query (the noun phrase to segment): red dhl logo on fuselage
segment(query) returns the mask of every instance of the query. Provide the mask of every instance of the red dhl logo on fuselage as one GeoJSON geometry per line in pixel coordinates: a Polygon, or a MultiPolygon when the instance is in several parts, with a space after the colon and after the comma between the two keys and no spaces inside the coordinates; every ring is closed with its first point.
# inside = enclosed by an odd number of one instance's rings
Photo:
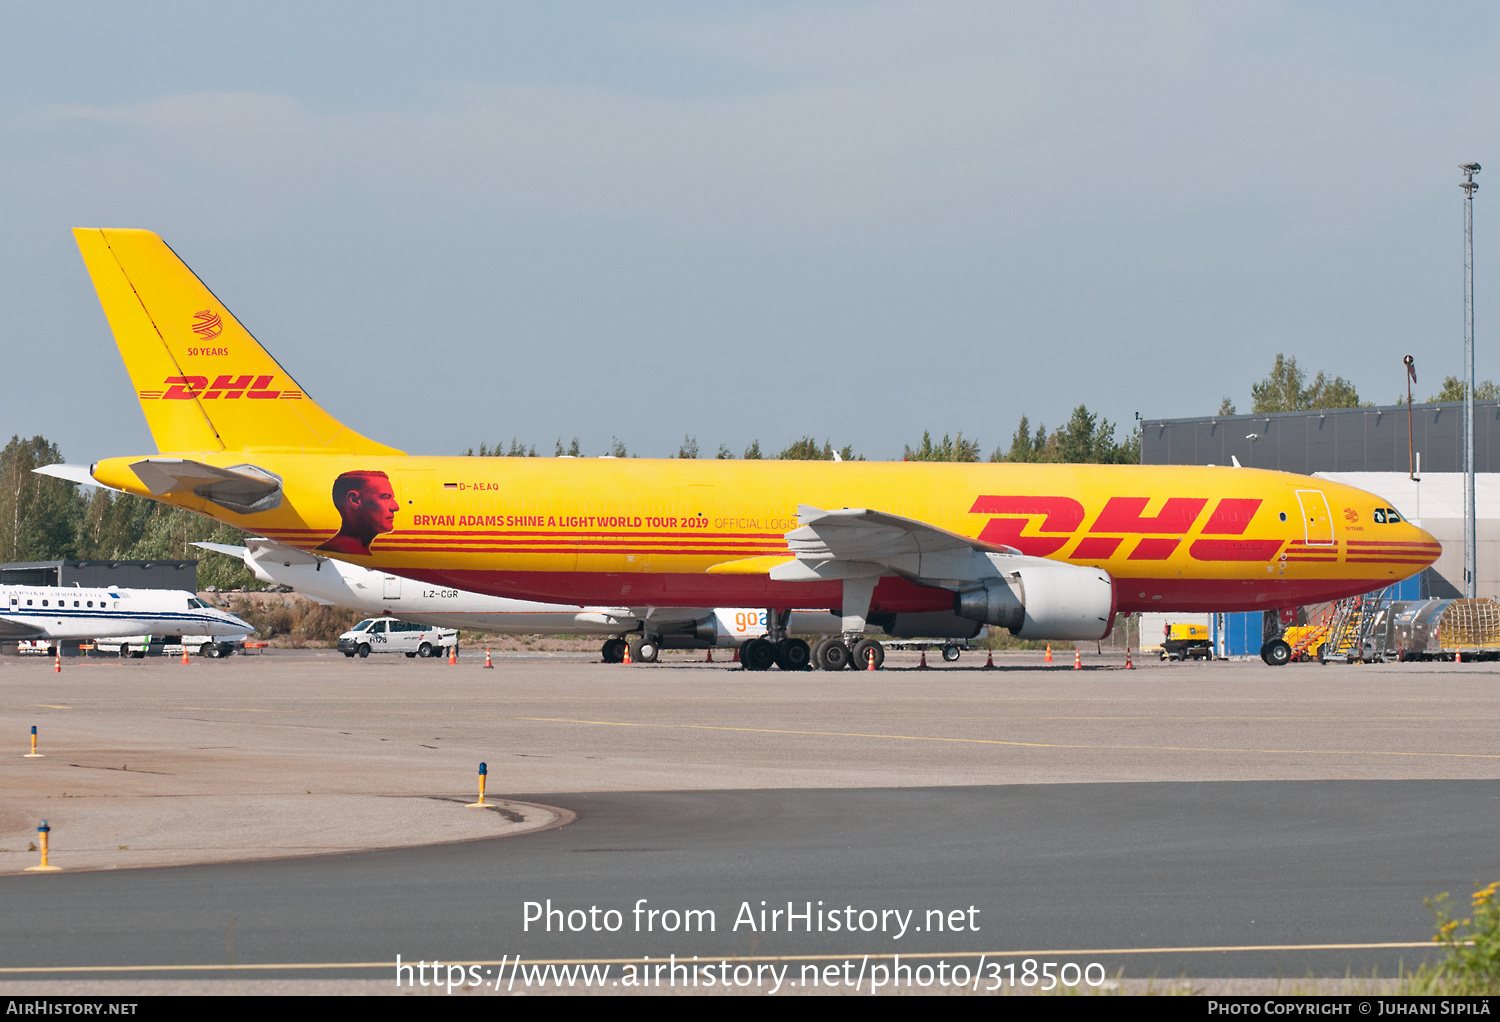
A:
{"type": "MultiPolygon", "coordinates": [[[[1207,498],[1170,497],[1155,516],[1142,515],[1151,498],[1143,497],[1111,497],[1085,535],[1067,555],[1067,559],[1100,560],[1115,557],[1127,537],[1139,536],[1126,559],[1136,561],[1161,561],[1172,556],[1209,502],[1207,498]]],[[[1065,496],[1030,497],[983,495],[976,499],[969,513],[1008,516],[991,518],[978,535],[981,541],[1012,547],[1027,555],[1050,556],[1062,550],[1075,536],[1086,515],[1082,502],[1065,496]],[[1036,536],[1021,535],[1035,517],[1041,517],[1036,536]]],[[[1189,547],[1189,556],[1202,561],[1265,561],[1274,558],[1284,542],[1280,539],[1246,539],[1242,537],[1263,500],[1256,498],[1226,498],[1219,500],[1199,535],[1218,537],[1193,540],[1189,547]]],[[[1325,546],[1337,546],[1331,539],[1325,546]]]]}
{"type": "Polygon", "coordinates": [[[275,375],[218,375],[211,384],[208,376],[177,376],[164,378],[165,391],[142,390],[137,393],[141,400],[242,399],[301,399],[302,391],[295,389],[269,389],[275,375]]]}

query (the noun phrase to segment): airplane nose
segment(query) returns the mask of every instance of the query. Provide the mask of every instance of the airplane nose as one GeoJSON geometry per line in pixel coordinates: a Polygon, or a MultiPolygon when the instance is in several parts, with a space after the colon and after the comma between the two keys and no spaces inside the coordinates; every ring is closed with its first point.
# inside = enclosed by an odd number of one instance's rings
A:
{"type": "Polygon", "coordinates": [[[1414,560],[1420,560],[1423,568],[1429,566],[1437,560],[1442,552],[1442,545],[1437,539],[1424,529],[1418,526],[1410,525],[1412,537],[1405,545],[1414,560]]]}

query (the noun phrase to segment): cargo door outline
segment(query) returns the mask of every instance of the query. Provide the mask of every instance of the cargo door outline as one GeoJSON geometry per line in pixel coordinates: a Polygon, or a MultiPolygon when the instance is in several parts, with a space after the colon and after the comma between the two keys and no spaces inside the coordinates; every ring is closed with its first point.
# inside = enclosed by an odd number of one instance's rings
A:
{"type": "Polygon", "coordinates": [[[1334,546],[1336,542],[1333,533],[1333,526],[1325,494],[1320,490],[1299,490],[1295,491],[1302,512],[1306,544],[1310,546],[1334,546]]]}

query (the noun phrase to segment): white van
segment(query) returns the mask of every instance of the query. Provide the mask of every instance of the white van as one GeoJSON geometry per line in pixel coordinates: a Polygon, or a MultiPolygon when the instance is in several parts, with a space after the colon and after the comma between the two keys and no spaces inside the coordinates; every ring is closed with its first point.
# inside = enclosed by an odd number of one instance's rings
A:
{"type": "Polygon", "coordinates": [[[362,621],[339,637],[337,649],[347,657],[366,657],[373,653],[404,653],[409,657],[438,657],[446,655],[447,647],[457,647],[457,631],[389,618],[372,618],[362,621]]]}

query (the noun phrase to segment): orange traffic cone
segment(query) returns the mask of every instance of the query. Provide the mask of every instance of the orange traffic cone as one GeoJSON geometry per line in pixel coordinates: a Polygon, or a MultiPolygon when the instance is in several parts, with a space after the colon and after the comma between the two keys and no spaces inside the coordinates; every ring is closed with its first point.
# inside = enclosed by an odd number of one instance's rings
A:
{"type": "Polygon", "coordinates": [[[1052,663],[1054,660],[1050,646],[1048,642],[1044,659],[1044,663],[1052,663]]]}
{"type": "Polygon", "coordinates": [[[627,666],[631,665],[633,662],[631,656],[629,643],[627,643],[624,649],[622,663],[627,666]]]}
{"type": "Polygon", "coordinates": [[[1131,657],[1130,647],[1127,645],[1126,666],[1125,664],[1126,669],[1134,669],[1131,657]]]}
{"type": "Polygon", "coordinates": [[[918,668],[927,668],[928,666],[926,659],[925,652],[925,648],[921,650],[921,656],[918,668]]]}
{"type": "Polygon", "coordinates": [[[983,668],[987,669],[994,669],[993,656],[993,651],[990,651],[987,657],[987,661],[983,668]]]}
{"type": "Polygon", "coordinates": [[[181,662],[184,666],[190,664],[190,660],[187,646],[185,643],[182,648],[182,655],[181,662]]]}
{"type": "Polygon", "coordinates": [[[448,661],[449,665],[457,665],[456,654],[456,645],[454,645],[449,647],[449,659],[448,661]]]}
{"type": "Polygon", "coordinates": [[[875,660],[875,653],[872,647],[867,653],[867,671],[876,671],[875,660]]]}
{"type": "Polygon", "coordinates": [[[706,663],[713,663],[712,651],[711,647],[707,649],[706,663]]]}
{"type": "Polygon", "coordinates": [[[1074,669],[1082,669],[1081,658],[1081,653],[1078,647],[1075,646],[1075,658],[1074,669]]]}
{"type": "Polygon", "coordinates": [[[54,672],[57,673],[61,673],[60,658],[60,649],[55,655],[54,672]]]}
{"type": "Polygon", "coordinates": [[[732,660],[731,662],[736,663],[740,662],[740,652],[739,647],[735,647],[734,650],[732,660]]]}
{"type": "Polygon", "coordinates": [[[486,656],[485,669],[493,669],[493,666],[490,649],[486,648],[486,656]]]}
{"type": "Polygon", "coordinates": [[[1454,663],[1462,663],[1461,654],[1460,652],[1455,652],[1454,663]]]}

